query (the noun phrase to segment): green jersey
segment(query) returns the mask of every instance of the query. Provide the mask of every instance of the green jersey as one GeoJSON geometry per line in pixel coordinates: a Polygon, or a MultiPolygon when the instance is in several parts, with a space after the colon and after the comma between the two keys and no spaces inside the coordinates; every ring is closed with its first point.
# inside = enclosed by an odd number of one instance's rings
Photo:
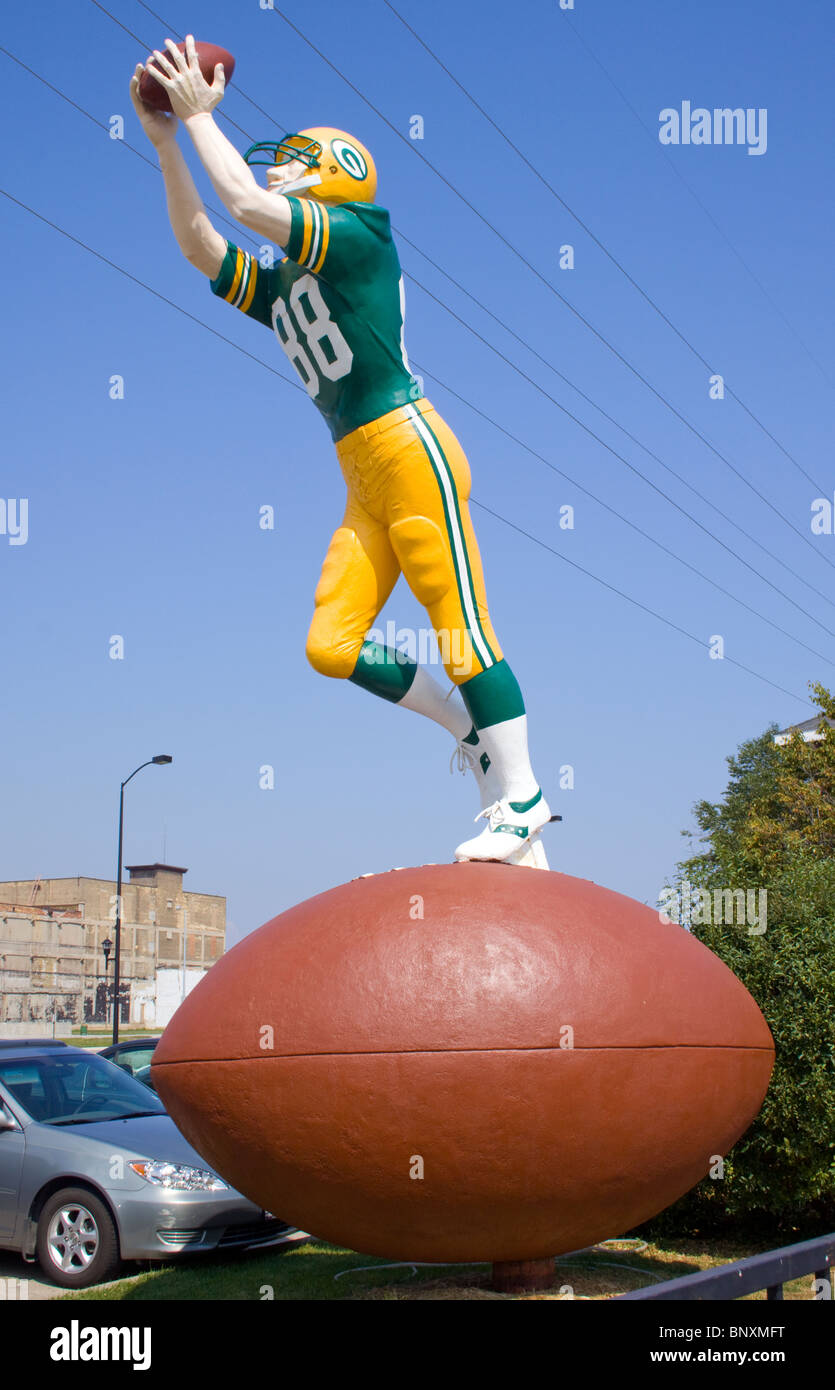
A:
{"type": "Polygon", "coordinates": [[[409,368],[404,341],[404,293],[400,265],[386,209],[372,204],[347,203],[330,207],[310,199],[290,198],[292,226],[284,260],[266,267],[230,241],[218,277],[210,283],[213,292],[273,330],[328,425],[334,441],[390,411],[421,398],[422,392],[409,368]]]}

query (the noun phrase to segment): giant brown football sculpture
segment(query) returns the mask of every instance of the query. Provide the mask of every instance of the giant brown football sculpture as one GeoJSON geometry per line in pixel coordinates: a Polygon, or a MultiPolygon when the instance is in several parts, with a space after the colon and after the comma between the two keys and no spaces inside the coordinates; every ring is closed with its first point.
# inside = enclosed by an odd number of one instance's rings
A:
{"type": "Polygon", "coordinates": [[[154,1054],[153,1077],[163,1101],[192,1144],[224,1178],[256,1202],[317,1236],[365,1253],[418,1261],[539,1260],[621,1234],[667,1206],[698,1182],[750,1125],[765,1096],[774,1056],[770,1032],[753,999],[725,965],[681,926],[663,923],[653,909],[582,879],[507,865],[473,862],[417,867],[361,878],[300,903],[254,932],[217,963],[179,1009],[154,1054]]]}

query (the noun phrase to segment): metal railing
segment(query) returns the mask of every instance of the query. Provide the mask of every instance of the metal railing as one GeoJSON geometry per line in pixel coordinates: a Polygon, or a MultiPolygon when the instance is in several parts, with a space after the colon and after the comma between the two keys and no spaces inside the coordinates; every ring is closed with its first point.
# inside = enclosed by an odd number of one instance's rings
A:
{"type": "Polygon", "coordinates": [[[824,1300],[833,1298],[830,1272],[835,1265],[835,1233],[826,1236],[766,1252],[729,1264],[688,1275],[618,1296],[619,1300],[732,1300],[766,1289],[768,1300],[782,1300],[784,1283],[812,1273],[821,1290],[814,1296],[824,1300]]]}

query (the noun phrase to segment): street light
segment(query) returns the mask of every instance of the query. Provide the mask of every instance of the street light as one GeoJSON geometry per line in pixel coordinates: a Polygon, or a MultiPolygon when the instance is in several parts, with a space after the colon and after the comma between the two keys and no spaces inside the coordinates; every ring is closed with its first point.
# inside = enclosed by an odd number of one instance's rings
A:
{"type": "Polygon", "coordinates": [[[106,1014],[105,1023],[109,1021],[107,1016],[109,1005],[108,971],[109,965],[109,958],[114,945],[112,941],[108,936],[102,943],[102,950],[105,961],[105,1006],[106,1014]]]}
{"type": "Polygon", "coordinates": [[[120,785],[120,798],[118,848],[117,883],[114,962],[114,1004],[112,1042],[116,1044],[119,1038],[120,949],[121,941],[122,897],[122,858],[124,810],[124,789],[136,774],[146,766],[152,765],[168,765],[174,760],[170,755],[157,755],[138,767],[120,785]]]}
{"type": "Polygon", "coordinates": [[[186,978],[187,964],[186,960],[187,938],[187,927],[188,909],[177,905],[174,911],[183,911],[183,939],[182,962],[181,991],[181,1003],[184,1002],[186,995],[186,978]]]}

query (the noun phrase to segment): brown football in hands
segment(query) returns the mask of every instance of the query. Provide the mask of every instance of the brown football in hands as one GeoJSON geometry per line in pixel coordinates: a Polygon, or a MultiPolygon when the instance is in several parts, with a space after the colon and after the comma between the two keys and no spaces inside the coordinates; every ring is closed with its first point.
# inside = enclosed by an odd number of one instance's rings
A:
{"type": "MultiPolygon", "coordinates": [[[[202,74],[208,83],[212,85],[216,64],[223,64],[227,86],[230,82],[235,66],[235,59],[227,50],[214,44],[199,41],[195,41],[195,46],[198,56],[202,74]]],[[[140,79],[139,86],[139,95],[145,103],[160,111],[171,112],[172,109],[168,93],[152,74],[153,63],[147,66],[140,79]]],[[[185,50],[185,42],[181,42],[176,45],[183,53],[185,50]]],[[[162,45],[159,50],[165,54],[169,51],[162,45]]]]}

